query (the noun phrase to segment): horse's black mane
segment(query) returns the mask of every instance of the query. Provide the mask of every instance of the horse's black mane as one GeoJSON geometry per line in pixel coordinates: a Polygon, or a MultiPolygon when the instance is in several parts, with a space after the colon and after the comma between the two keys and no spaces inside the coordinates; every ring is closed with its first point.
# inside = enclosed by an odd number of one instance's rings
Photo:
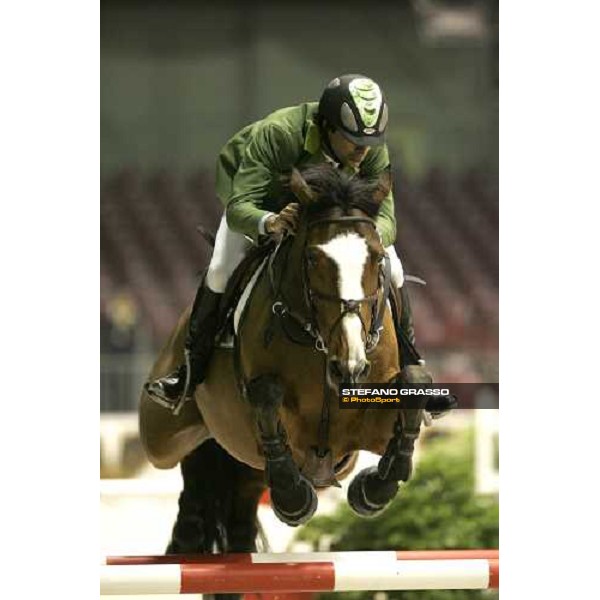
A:
{"type": "Polygon", "coordinates": [[[350,209],[359,209],[372,218],[376,217],[381,204],[374,199],[374,193],[378,186],[378,179],[366,179],[358,177],[351,177],[344,172],[328,164],[319,164],[301,170],[301,175],[318,199],[308,207],[308,212],[310,216],[323,213],[337,206],[346,212],[350,209]]]}

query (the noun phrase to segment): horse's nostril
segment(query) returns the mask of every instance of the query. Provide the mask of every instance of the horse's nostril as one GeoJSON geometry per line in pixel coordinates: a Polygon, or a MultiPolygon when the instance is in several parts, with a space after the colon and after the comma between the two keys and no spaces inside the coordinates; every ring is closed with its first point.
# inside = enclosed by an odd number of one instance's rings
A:
{"type": "Polygon", "coordinates": [[[330,361],[329,367],[331,375],[337,378],[342,379],[343,379],[343,374],[341,364],[338,360],[334,359],[330,361]]]}
{"type": "Polygon", "coordinates": [[[329,362],[329,372],[332,378],[338,379],[342,381],[355,381],[361,378],[366,378],[370,371],[370,362],[362,362],[351,367],[346,363],[337,359],[331,359],[329,362]]]}

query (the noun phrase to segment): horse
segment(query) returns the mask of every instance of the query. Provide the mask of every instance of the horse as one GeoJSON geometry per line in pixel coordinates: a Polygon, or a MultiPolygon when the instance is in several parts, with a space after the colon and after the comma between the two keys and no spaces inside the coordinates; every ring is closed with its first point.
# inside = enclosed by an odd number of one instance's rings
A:
{"type": "MultiPolygon", "coordinates": [[[[141,441],[153,466],[169,469],[181,463],[184,485],[168,553],[239,552],[256,551],[258,501],[267,488],[275,515],[292,527],[307,522],[317,510],[317,490],[336,485],[352,471],[359,450],[368,450],[381,457],[377,465],[359,471],[348,488],[348,501],[354,512],[367,517],[380,513],[396,495],[400,484],[411,478],[413,446],[419,434],[425,402],[381,410],[366,408],[340,409],[337,386],[342,382],[414,383],[412,367],[396,331],[392,311],[401,311],[399,295],[391,284],[390,265],[374,223],[380,206],[392,187],[389,171],[374,181],[350,177],[326,164],[290,174],[288,188],[302,210],[296,233],[282,238],[252,272],[235,308],[229,311],[234,330],[232,347],[216,347],[204,382],[195,389],[194,398],[172,414],[142,391],[139,413],[141,441]]],[[[152,379],[170,372],[184,360],[184,343],[190,307],[183,313],[149,374],[152,379]]]]}

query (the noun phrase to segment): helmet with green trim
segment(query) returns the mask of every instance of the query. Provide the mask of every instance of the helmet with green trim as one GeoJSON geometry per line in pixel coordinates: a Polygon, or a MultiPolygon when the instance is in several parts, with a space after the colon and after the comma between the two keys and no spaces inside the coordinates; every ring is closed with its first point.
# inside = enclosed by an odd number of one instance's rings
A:
{"type": "Polygon", "coordinates": [[[337,77],[328,84],[321,97],[318,110],[319,116],[341,132],[348,140],[359,146],[372,146],[384,144],[385,139],[385,132],[388,120],[388,106],[382,91],[378,84],[368,77],[357,74],[351,74],[337,77]]]}

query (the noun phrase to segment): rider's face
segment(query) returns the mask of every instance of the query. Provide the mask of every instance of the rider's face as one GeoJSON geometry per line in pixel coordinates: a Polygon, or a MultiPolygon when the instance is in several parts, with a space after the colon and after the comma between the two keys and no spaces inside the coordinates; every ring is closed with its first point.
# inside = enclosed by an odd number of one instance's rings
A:
{"type": "Polygon", "coordinates": [[[357,169],[368,153],[370,148],[365,146],[357,146],[346,138],[337,130],[328,133],[330,144],[335,154],[344,166],[350,166],[357,169]]]}

